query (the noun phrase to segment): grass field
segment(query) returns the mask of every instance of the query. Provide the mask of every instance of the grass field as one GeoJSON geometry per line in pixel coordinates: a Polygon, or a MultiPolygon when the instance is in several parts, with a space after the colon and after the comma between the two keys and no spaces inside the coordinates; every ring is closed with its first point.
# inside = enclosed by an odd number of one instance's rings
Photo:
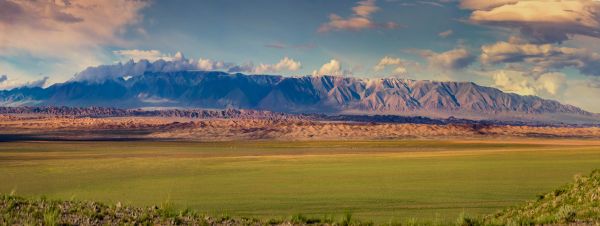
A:
{"type": "Polygon", "coordinates": [[[287,217],[299,213],[310,216],[341,215],[348,212],[361,219],[382,223],[413,218],[444,221],[453,220],[462,212],[472,216],[488,213],[534,198],[572,180],[574,174],[585,174],[600,166],[600,143],[590,141],[543,140],[466,140],[462,141],[375,141],[353,142],[237,142],[215,143],[155,142],[22,142],[0,143],[0,194],[15,191],[17,195],[82,200],[90,200],[137,205],[158,205],[167,202],[179,208],[190,208],[213,215],[249,216],[265,218],[287,217]]]}

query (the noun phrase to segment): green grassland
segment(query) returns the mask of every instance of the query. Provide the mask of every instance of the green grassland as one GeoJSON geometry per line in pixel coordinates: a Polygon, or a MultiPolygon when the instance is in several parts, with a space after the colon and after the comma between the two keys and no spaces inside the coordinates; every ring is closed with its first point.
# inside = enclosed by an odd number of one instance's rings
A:
{"type": "Polygon", "coordinates": [[[547,140],[513,143],[505,140],[487,141],[469,140],[457,142],[447,141],[422,140],[418,141],[309,142],[232,142],[210,143],[162,142],[24,142],[0,143],[0,193],[15,193],[21,196],[45,196],[52,198],[71,200],[90,200],[138,206],[149,206],[167,202],[177,208],[190,208],[205,214],[270,218],[287,217],[297,214],[308,216],[343,215],[349,211],[356,218],[382,223],[412,219],[452,221],[463,212],[469,216],[478,216],[521,203],[571,181],[574,174],[586,174],[600,165],[600,145],[566,145],[547,140]]]}
{"type": "Polygon", "coordinates": [[[463,222],[470,222],[471,224],[486,225],[539,225],[562,224],[570,224],[577,223],[580,225],[600,225],[600,170],[595,170],[588,176],[577,176],[574,183],[567,184],[548,193],[538,196],[536,200],[527,202],[527,204],[506,209],[479,219],[471,219],[465,218],[463,222]]]}

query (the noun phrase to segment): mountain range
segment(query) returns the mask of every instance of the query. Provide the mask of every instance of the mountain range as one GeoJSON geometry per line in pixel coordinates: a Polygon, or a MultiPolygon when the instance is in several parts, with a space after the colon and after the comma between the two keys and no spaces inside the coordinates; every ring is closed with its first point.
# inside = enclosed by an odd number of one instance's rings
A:
{"type": "Polygon", "coordinates": [[[73,80],[63,83],[57,83],[46,88],[36,87],[23,87],[10,90],[0,91],[0,106],[72,106],[81,107],[94,106],[128,108],[163,108],[168,107],[217,109],[234,108],[264,110],[293,113],[356,114],[381,114],[414,116],[415,115],[439,118],[451,116],[472,119],[521,120],[532,120],[562,122],[598,122],[599,116],[576,107],[534,96],[523,96],[480,85],[470,82],[445,82],[421,80],[422,81],[394,78],[365,79],[335,76],[315,76],[291,77],[268,75],[247,75],[236,73],[197,71],[175,71],[173,72],[147,72],[141,75],[113,78],[100,81],[73,80]]]}

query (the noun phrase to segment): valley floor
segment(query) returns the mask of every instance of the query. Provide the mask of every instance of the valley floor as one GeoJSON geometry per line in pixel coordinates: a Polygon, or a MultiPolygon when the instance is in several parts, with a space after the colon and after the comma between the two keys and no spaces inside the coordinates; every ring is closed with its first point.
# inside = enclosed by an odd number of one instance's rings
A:
{"type": "Polygon", "coordinates": [[[539,194],[546,193],[572,180],[574,174],[586,174],[600,165],[600,140],[522,138],[492,139],[475,139],[433,140],[320,141],[239,141],[215,142],[85,141],[28,141],[0,143],[0,193],[14,193],[21,196],[42,196],[71,200],[91,200],[137,206],[150,206],[159,203],[168,203],[178,208],[188,208],[215,216],[223,215],[268,218],[288,217],[297,214],[321,217],[328,215],[342,216],[349,211],[355,218],[383,223],[413,219],[452,221],[463,212],[468,216],[480,216],[533,199],[539,194]]]}
{"type": "Polygon", "coordinates": [[[221,118],[199,119],[167,117],[105,117],[101,118],[43,115],[0,115],[0,141],[39,140],[97,140],[137,140],[218,141],[269,140],[289,141],[346,140],[384,140],[407,139],[458,139],[471,138],[478,139],[535,138],[561,138],[594,139],[600,138],[600,127],[594,126],[586,127],[560,126],[524,126],[485,124],[429,124],[380,122],[374,123],[343,121],[327,121],[285,117],[269,118],[221,118]]]}

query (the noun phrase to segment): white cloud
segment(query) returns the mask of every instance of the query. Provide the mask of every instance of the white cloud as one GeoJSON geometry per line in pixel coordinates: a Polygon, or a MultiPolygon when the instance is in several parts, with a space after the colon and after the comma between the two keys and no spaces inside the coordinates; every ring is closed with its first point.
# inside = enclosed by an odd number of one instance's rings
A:
{"type": "Polygon", "coordinates": [[[459,69],[463,69],[467,67],[475,61],[475,57],[465,48],[457,48],[445,52],[437,53],[429,50],[421,51],[421,55],[427,59],[430,65],[436,68],[447,69],[452,69],[454,70],[459,69]]]}
{"type": "Polygon", "coordinates": [[[320,26],[318,30],[320,32],[325,32],[339,30],[352,30],[356,31],[370,28],[374,28],[378,27],[392,29],[393,29],[399,26],[394,22],[380,23],[373,22],[370,15],[376,12],[380,9],[375,4],[375,0],[364,0],[358,2],[356,6],[352,8],[354,13],[353,15],[347,18],[344,18],[336,14],[331,14],[329,17],[329,22],[326,23],[320,26]]]}
{"type": "Polygon", "coordinates": [[[491,85],[504,91],[525,95],[534,95],[546,98],[555,99],[593,112],[600,113],[600,106],[596,97],[600,96],[600,81],[596,80],[596,77],[588,77],[588,79],[578,80],[580,79],[567,79],[567,76],[561,73],[547,73],[537,76],[520,71],[510,70],[499,70],[486,73],[493,79],[491,85]]]}
{"type": "Polygon", "coordinates": [[[565,74],[553,72],[555,73],[546,73],[539,76],[536,81],[539,87],[546,92],[552,95],[557,95],[563,91],[565,87],[566,83],[566,78],[565,74]]]}
{"type": "Polygon", "coordinates": [[[556,0],[552,1],[544,0],[462,0],[460,5],[464,8],[473,10],[469,20],[476,23],[513,28],[518,28],[523,35],[533,41],[543,43],[548,43],[561,42],[570,39],[572,35],[583,35],[600,38],[600,2],[592,0],[556,0]]]}
{"type": "Polygon", "coordinates": [[[313,74],[313,76],[327,75],[340,76],[344,74],[343,70],[342,69],[341,64],[338,60],[334,59],[331,59],[328,63],[324,64],[319,70],[314,70],[312,74],[313,74]]]}
{"type": "Polygon", "coordinates": [[[393,66],[394,68],[393,73],[396,74],[404,74],[408,71],[405,67],[405,63],[402,59],[393,57],[385,56],[384,58],[380,59],[380,60],[377,65],[375,65],[373,69],[376,71],[380,71],[384,70],[387,66],[393,66]]]}
{"type": "Polygon", "coordinates": [[[282,58],[277,64],[270,65],[272,64],[261,64],[256,67],[253,71],[255,73],[259,74],[269,72],[273,72],[275,73],[285,71],[295,71],[299,70],[302,66],[300,62],[296,61],[293,59],[286,57],[282,58]]]}
{"type": "Polygon", "coordinates": [[[507,42],[499,42],[491,45],[485,45],[481,47],[482,51],[480,58],[482,63],[487,64],[518,63],[525,63],[531,65],[533,72],[539,73],[543,73],[553,69],[556,70],[562,69],[567,67],[571,67],[579,70],[581,74],[596,76],[600,76],[600,54],[589,51],[585,49],[577,48],[562,47],[550,44],[544,44],[540,45],[534,44],[526,44],[507,42]]]}
{"type": "Polygon", "coordinates": [[[3,35],[0,44],[0,48],[7,50],[23,50],[37,55],[41,54],[53,56],[59,51],[81,50],[83,48],[91,48],[106,44],[123,44],[127,42],[120,37],[125,27],[136,24],[142,19],[138,12],[147,5],[149,1],[137,0],[131,0],[127,1],[117,0],[54,1],[26,1],[4,0],[0,9],[0,29],[3,35]]]}
{"type": "Polygon", "coordinates": [[[569,81],[563,97],[560,99],[563,101],[570,104],[581,107],[589,111],[600,113],[600,104],[598,104],[598,97],[600,97],[600,87],[598,86],[600,81],[594,80],[590,78],[585,80],[575,80],[569,81]]]}
{"type": "Polygon", "coordinates": [[[197,63],[197,66],[198,70],[209,71],[222,70],[226,70],[229,68],[233,66],[222,61],[215,61],[210,59],[206,59],[200,58],[197,63]]]}
{"type": "Polygon", "coordinates": [[[497,71],[490,72],[493,82],[493,86],[494,86],[504,91],[515,93],[522,95],[536,95],[548,97],[554,97],[562,95],[567,83],[565,75],[561,73],[545,73],[538,76],[534,76],[523,73],[525,72],[510,70],[501,70],[497,71]]]}
{"type": "Polygon", "coordinates": [[[49,79],[47,76],[37,80],[23,82],[15,80],[9,79],[7,75],[4,75],[0,76],[0,90],[9,90],[14,88],[23,87],[31,87],[29,88],[38,87],[44,87],[47,83],[49,79]]]}
{"type": "Polygon", "coordinates": [[[488,0],[484,1],[478,0],[461,0],[460,5],[463,8],[469,9],[484,10],[488,10],[504,5],[513,4],[517,2],[519,2],[519,0],[488,0]]]}
{"type": "Polygon", "coordinates": [[[98,83],[108,80],[126,78],[133,76],[141,75],[147,72],[169,72],[194,70],[209,71],[225,71],[231,73],[235,73],[239,72],[252,74],[269,72],[276,73],[286,71],[295,71],[301,69],[301,63],[291,58],[285,57],[275,64],[262,64],[255,66],[251,63],[247,63],[242,65],[209,59],[200,58],[199,60],[187,59],[182,52],[178,52],[174,55],[164,54],[157,51],[139,51],[135,50],[122,52],[126,55],[140,57],[136,62],[132,58],[128,61],[110,65],[102,65],[94,67],[89,67],[73,76],[72,81],[84,81],[98,83]],[[142,57],[149,56],[156,59],[152,61],[142,57]]]}
{"type": "Polygon", "coordinates": [[[140,10],[148,5],[150,1],[140,0],[84,0],[62,1],[36,1],[0,0],[0,47],[0,56],[15,57],[26,55],[31,55],[39,58],[52,60],[57,62],[50,73],[64,76],[68,76],[85,67],[99,64],[110,59],[110,55],[104,54],[103,46],[126,46],[129,42],[121,37],[130,28],[136,27],[141,20],[140,10]]]}
{"type": "Polygon", "coordinates": [[[151,62],[145,59],[140,59],[138,62],[131,60],[125,63],[120,62],[112,65],[102,65],[94,67],[89,67],[75,75],[71,80],[78,81],[83,81],[99,83],[106,80],[117,79],[127,76],[132,76],[141,75],[147,72],[171,72],[175,71],[198,70],[197,63],[196,61],[186,59],[182,54],[178,54],[170,61],[166,61],[161,59],[151,62]]]}

